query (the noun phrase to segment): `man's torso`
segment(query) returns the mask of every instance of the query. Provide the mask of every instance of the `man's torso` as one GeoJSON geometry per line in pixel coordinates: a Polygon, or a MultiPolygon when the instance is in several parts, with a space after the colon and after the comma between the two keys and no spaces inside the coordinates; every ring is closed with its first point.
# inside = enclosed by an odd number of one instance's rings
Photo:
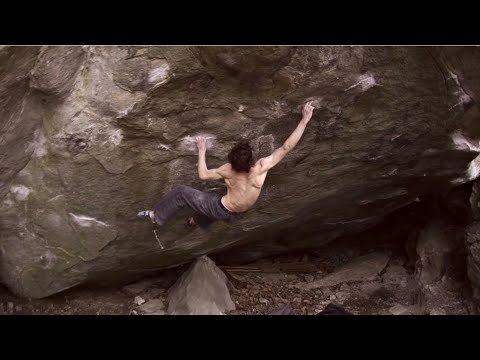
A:
{"type": "Polygon", "coordinates": [[[251,208],[255,203],[259,196],[267,174],[267,172],[262,172],[258,160],[257,163],[252,167],[248,173],[242,172],[235,172],[230,166],[225,170],[224,179],[228,190],[226,195],[222,199],[223,205],[229,210],[233,212],[244,212],[251,208]]]}

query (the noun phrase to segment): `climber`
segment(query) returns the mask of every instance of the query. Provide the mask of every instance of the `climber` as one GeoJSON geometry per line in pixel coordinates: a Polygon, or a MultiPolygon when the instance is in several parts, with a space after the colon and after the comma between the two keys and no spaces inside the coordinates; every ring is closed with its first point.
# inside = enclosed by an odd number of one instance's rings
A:
{"type": "Polygon", "coordinates": [[[184,185],[176,186],[151,210],[140,211],[137,216],[142,219],[149,219],[153,223],[162,225],[178,210],[185,207],[192,209],[198,214],[188,220],[188,225],[193,226],[197,224],[206,229],[212,223],[217,220],[221,220],[229,222],[241,219],[244,213],[253,206],[259,196],[268,171],[281,161],[296,145],[302,136],[306,127],[312,116],[314,108],[311,101],[305,104],[302,112],[303,116],[296,128],[282,146],[278,148],[269,156],[262,158],[255,162],[250,145],[245,142],[238,143],[230,152],[228,156],[229,162],[216,169],[208,169],[206,163],[206,138],[201,136],[195,138],[199,157],[198,168],[198,173],[201,180],[217,180],[224,179],[227,186],[227,194],[223,196],[213,193],[204,192],[184,185]]]}

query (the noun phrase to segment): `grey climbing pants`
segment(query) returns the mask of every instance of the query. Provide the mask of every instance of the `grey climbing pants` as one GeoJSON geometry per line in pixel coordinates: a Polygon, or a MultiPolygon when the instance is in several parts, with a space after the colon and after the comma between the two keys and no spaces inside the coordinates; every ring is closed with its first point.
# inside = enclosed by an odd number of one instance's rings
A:
{"type": "Polygon", "coordinates": [[[195,222],[203,228],[208,228],[215,220],[221,220],[229,222],[241,219],[244,213],[238,213],[232,212],[225,208],[221,202],[222,195],[204,192],[187,186],[180,185],[175,187],[161,199],[154,209],[154,216],[157,224],[162,225],[177,211],[186,207],[193,209],[196,213],[195,222]]]}

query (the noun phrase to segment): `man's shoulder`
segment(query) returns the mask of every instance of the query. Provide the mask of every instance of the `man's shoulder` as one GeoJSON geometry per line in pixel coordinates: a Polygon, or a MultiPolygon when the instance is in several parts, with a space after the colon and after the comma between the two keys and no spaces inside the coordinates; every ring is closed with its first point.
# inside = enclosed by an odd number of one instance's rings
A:
{"type": "Polygon", "coordinates": [[[223,171],[232,171],[232,165],[229,163],[225,163],[225,164],[219,167],[218,170],[223,171]]]}
{"type": "Polygon", "coordinates": [[[264,173],[268,167],[268,165],[271,160],[271,156],[269,156],[260,159],[256,161],[255,165],[251,168],[254,169],[255,174],[256,173],[264,173]]]}
{"type": "Polygon", "coordinates": [[[259,159],[256,163],[255,165],[264,166],[268,163],[271,162],[272,158],[272,155],[270,155],[259,159]]]}
{"type": "Polygon", "coordinates": [[[232,167],[230,163],[227,163],[217,168],[217,172],[222,176],[227,177],[231,175],[233,171],[232,167]]]}

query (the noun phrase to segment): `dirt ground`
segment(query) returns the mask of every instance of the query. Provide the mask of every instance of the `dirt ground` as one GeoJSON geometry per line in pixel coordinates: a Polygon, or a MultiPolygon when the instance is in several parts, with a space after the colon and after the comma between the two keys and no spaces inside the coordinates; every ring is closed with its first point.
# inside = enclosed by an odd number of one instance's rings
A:
{"type": "MultiPolygon", "coordinates": [[[[414,278],[413,269],[408,268],[406,259],[388,246],[381,245],[374,248],[352,248],[326,247],[320,251],[276,257],[262,260],[247,266],[268,271],[251,270],[242,268],[231,270],[224,269],[230,280],[230,290],[236,309],[228,314],[235,315],[255,315],[268,314],[285,304],[291,304],[295,315],[313,315],[319,313],[330,303],[338,305],[355,314],[442,314],[469,314],[468,303],[466,299],[466,285],[462,281],[445,276],[436,286],[431,297],[436,301],[426,310],[419,307],[420,291],[414,278]],[[388,263],[378,275],[373,278],[343,282],[333,286],[307,289],[308,285],[333,273],[353,259],[372,252],[388,254],[388,263]],[[294,271],[287,269],[295,264],[294,271]]],[[[44,299],[37,300],[21,299],[13,295],[4,287],[0,287],[0,314],[12,314],[101,315],[140,315],[144,313],[141,306],[143,302],[154,299],[167,304],[166,296],[169,287],[175,282],[171,272],[154,278],[146,279],[119,289],[85,287],[73,290],[44,299]]]]}

